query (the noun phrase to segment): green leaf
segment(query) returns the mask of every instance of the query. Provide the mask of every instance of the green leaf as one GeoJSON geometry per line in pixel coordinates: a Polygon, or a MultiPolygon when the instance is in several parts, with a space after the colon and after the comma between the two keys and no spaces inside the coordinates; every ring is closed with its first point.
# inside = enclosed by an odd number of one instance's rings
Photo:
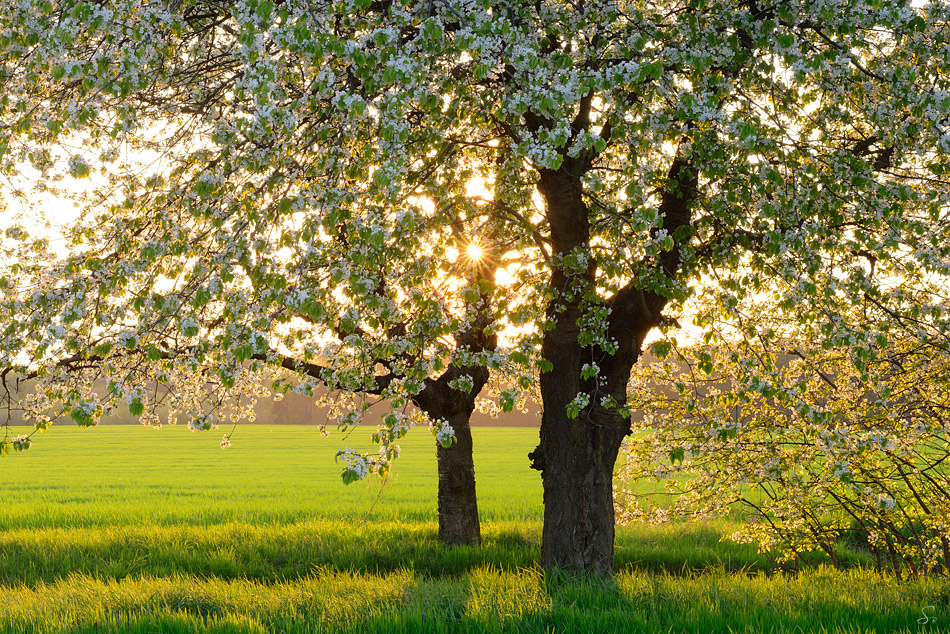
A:
{"type": "Polygon", "coordinates": [[[70,412],[70,416],[76,424],[82,427],[87,427],[94,426],[95,420],[80,407],[75,407],[70,412]]]}
{"type": "Polygon", "coordinates": [[[719,431],[717,435],[718,440],[724,442],[734,438],[737,436],[737,430],[733,428],[727,428],[719,431]]]}
{"type": "Polygon", "coordinates": [[[373,180],[374,184],[380,187],[385,188],[391,184],[391,180],[383,170],[377,169],[373,174],[373,180]]]}
{"type": "Polygon", "coordinates": [[[290,211],[295,200],[294,198],[283,198],[278,204],[277,209],[279,213],[284,214],[290,211]]]}
{"type": "Polygon", "coordinates": [[[75,161],[71,163],[70,170],[70,175],[77,179],[82,179],[87,177],[92,173],[90,168],[84,161],[75,161]]]}
{"type": "Polygon", "coordinates": [[[270,24],[271,16],[274,7],[273,3],[268,0],[265,0],[259,4],[257,8],[256,13],[263,23],[270,24]]]}
{"type": "Polygon", "coordinates": [[[235,348],[234,353],[236,359],[241,363],[249,359],[253,356],[254,352],[254,348],[248,343],[247,343],[235,348]]]}
{"type": "Polygon", "coordinates": [[[713,367],[712,359],[709,353],[701,352],[698,356],[698,366],[701,371],[708,375],[713,372],[713,367]]]}
{"type": "Polygon", "coordinates": [[[673,449],[669,452],[669,456],[671,461],[671,464],[675,464],[677,462],[682,462],[685,458],[685,449],[681,447],[678,447],[673,449]]]}

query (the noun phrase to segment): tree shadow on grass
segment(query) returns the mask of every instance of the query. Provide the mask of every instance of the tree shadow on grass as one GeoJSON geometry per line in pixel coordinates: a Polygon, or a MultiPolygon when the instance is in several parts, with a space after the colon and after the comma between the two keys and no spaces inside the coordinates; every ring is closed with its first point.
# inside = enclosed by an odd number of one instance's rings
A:
{"type": "MultiPolygon", "coordinates": [[[[297,523],[261,525],[234,523],[206,526],[186,525],[16,531],[0,535],[0,586],[49,584],[75,573],[103,579],[149,576],[168,577],[178,575],[273,582],[306,578],[316,569],[376,574],[407,570],[430,577],[457,576],[487,566],[511,571],[536,566],[540,557],[540,522],[498,522],[485,525],[481,547],[447,547],[438,542],[436,523],[348,523],[340,521],[318,520],[297,523]]],[[[623,527],[617,532],[615,566],[619,572],[643,571],[661,574],[687,575],[709,570],[748,573],[776,573],[774,563],[752,545],[723,540],[729,532],[729,526],[697,523],[654,527],[645,525],[623,527]]],[[[805,561],[812,567],[820,561],[805,561]]]]}
{"type": "Polygon", "coordinates": [[[359,631],[389,634],[396,632],[500,632],[509,633],[671,632],[804,634],[809,632],[876,633],[945,632],[950,620],[950,583],[911,587],[885,584],[862,595],[848,581],[860,581],[835,572],[817,570],[809,577],[791,580],[782,576],[749,578],[724,572],[689,576],[638,574],[606,578],[543,574],[537,568],[520,573],[529,577],[529,583],[487,578],[476,571],[465,577],[466,593],[456,591],[447,604],[443,593],[437,603],[430,600],[432,589],[425,581],[407,589],[407,604],[391,615],[375,615],[359,622],[359,631]],[[487,588],[493,588],[493,601],[485,601],[487,588]]]}
{"type": "Polygon", "coordinates": [[[942,632],[950,619],[950,585],[943,579],[904,584],[864,575],[819,569],[797,577],[733,574],[722,570],[683,576],[632,570],[607,579],[542,573],[538,567],[507,569],[488,564],[456,575],[434,576],[407,569],[383,574],[316,569],[305,578],[271,583],[251,580],[187,577],[106,580],[76,575],[53,584],[14,589],[4,598],[16,607],[11,614],[0,604],[0,632],[70,633],[115,632],[143,633],[212,632],[219,634],[341,632],[411,633],[466,632],[558,633],[619,632],[797,633],[806,632],[942,632]]]}
{"type": "Polygon", "coordinates": [[[64,529],[35,532],[21,531],[0,536],[0,585],[9,586],[51,583],[75,573],[102,579],[122,579],[127,577],[180,575],[275,582],[305,578],[316,568],[378,574],[408,569],[432,577],[462,574],[475,568],[490,565],[505,569],[530,567],[538,561],[540,549],[535,537],[537,527],[515,522],[486,526],[481,547],[447,547],[438,542],[435,523],[386,523],[358,526],[323,520],[289,525],[260,526],[236,523],[206,527],[189,526],[64,529]]]}

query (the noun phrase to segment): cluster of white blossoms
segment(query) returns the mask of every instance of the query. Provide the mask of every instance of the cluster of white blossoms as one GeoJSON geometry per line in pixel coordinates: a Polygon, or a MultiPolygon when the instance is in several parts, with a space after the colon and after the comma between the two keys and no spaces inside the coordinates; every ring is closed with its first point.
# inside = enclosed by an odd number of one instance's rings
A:
{"type": "Polygon", "coordinates": [[[187,426],[190,431],[197,432],[216,429],[217,425],[213,416],[211,415],[201,415],[203,416],[198,416],[188,421],[187,426]]]}
{"type": "Polygon", "coordinates": [[[12,438],[10,442],[16,451],[21,451],[26,449],[30,447],[32,443],[31,439],[26,435],[19,435],[12,438]]]}
{"type": "Polygon", "coordinates": [[[896,506],[897,503],[895,499],[884,493],[878,493],[872,497],[874,504],[883,510],[893,510],[896,506]]]}
{"type": "Polygon", "coordinates": [[[567,406],[567,413],[570,418],[577,418],[581,412],[587,407],[590,402],[590,394],[583,391],[577,393],[567,406]]]}
{"type": "Polygon", "coordinates": [[[461,392],[468,393],[472,391],[474,384],[472,377],[468,375],[463,375],[458,377],[457,377],[450,382],[450,386],[454,389],[461,392]]]}
{"type": "Polygon", "coordinates": [[[447,420],[441,419],[439,420],[430,420],[429,427],[431,433],[442,447],[449,447],[456,441],[455,432],[447,420]]]}
{"type": "Polygon", "coordinates": [[[337,459],[343,463],[344,467],[344,480],[359,480],[363,479],[371,472],[372,464],[367,456],[347,446],[337,454],[337,459]]]}

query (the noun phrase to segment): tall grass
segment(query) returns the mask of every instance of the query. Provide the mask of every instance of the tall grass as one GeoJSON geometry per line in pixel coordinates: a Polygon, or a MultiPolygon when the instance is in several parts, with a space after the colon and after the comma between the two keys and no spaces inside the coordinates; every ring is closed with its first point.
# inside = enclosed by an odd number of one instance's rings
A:
{"type": "Polygon", "coordinates": [[[819,568],[795,577],[752,575],[715,570],[696,575],[655,574],[631,569],[611,580],[547,579],[535,568],[508,570],[489,565],[451,576],[431,576],[407,568],[386,574],[318,569],[299,579],[270,583],[252,580],[204,578],[187,575],[148,576],[117,580],[74,574],[50,584],[4,590],[3,631],[28,633],[81,632],[338,632],[710,632],[945,632],[948,603],[947,586],[928,579],[899,585],[866,571],[840,572],[819,568]]]}
{"type": "Polygon", "coordinates": [[[232,448],[222,452],[214,435],[193,436],[183,429],[152,430],[127,427],[53,429],[27,452],[0,461],[4,489],[0,511],[0,632],[256,633],[261,632],[892,632],[950,631],[950,585],[933,579],[901,583],[861,567],[842,572],[815,565],[796,576],[779,573],[751,546],[721,540],[736,527],[728,520],[706,524],[622,527],[617,535],[617,576],[610,580],[561,578],[540,573],[541,486],[538,474],[527,469],[527,455],[537,438],[537,429],[475,429],[476,466],[484,542],[481,547],[444,548],[437,542],[434,439],[422,433],[408,436],[395,474],[390,480],[343,486],[333,454],[341,439],[323,439],[313,427],[239,427],[232,448]]]}

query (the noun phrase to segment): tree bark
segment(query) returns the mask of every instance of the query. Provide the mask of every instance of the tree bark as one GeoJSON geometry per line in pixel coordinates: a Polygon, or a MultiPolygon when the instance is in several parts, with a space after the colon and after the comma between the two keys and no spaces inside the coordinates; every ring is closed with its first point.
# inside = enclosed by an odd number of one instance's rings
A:
{"type": "MultiPolygon", "coordinates": [[[[427,380],[424,388],[413,401],[434,420],[446,420],[453,429],[456,441],[447,448],[437,443],[439,540],[448,545],[475,545],[480,543],[480,525],[478,513],[470,417],[475,408],[475,398],[489,378],[489,371],[483,367],[467,367],[452,366],[437,379],[427,380]],[[466,393],[451,387],[450,382],[463,375],[471,376],[473,384],[471,391],[466,393]]],[[[476,346],[496,344],[493,336],[490,342],[477,342],[476,346]]]]}
{"type": "MultiPolygon", "coordinates": [[[[596,361],[591,357],[592,350],[579,344],[579,320],[583,315],[585,296],[589,301],[597,265],[591,257],[584,271],[557,264],[552,271],[551,286],[555,294],[548,307],[548,318],[554,325],[543,337],[542,357],[550,363],[550,370],[541,374],[539,381],[543,407],[539,446],[531,455],[532,467],[541,471],[545,511],[542,538],[542,568],[609,574],[613,569],[614,514],[612,496],[612,473],[620,443],[629,424],[599,407],[594,399],[573,418],[568,408],[578,394],[598,393],[581,375],[583,363],[596,361]]],[[[583,200],[581,180],[572,173],[575,165],[567,164],[557,171],[541,170],[539,188],[545,203],[556,257],[565,258],[573,253],[589,254],[590,235],[588,210],[583,200]]]]}
{"type": "MultiPolygon", "coordinates": [[[[539,378],[543,410],[539,445],[530,455],[532,467],[541,471],[545,504],[541,563],[543,568],[604,575],[613,573],[614,538],[613,471],[623,438],[631,432],[630,420],[624,416],[630,372],[638,359],[645,336],[656,325],[667,300],[665,296],[640,290],[635,279],[609,300],[600,300],[594,290],[597,266],[590,252],[590,211],[584,201],[581,177],[585,169],[584,156],[572,161],[566,159],[559,170],[540,170],[538,188],[545,202],[555,260],[550,283],[553,298],[547,307],[547,319],[553,324],[544,334],[541,353],[550,366],[539,378]],[[607,339],[618,348],[609,352],[598,345],[582,346],[579,323],[586,309],[599,304],[609,308],[607,339]],[[567,263],[572,252],[588,254],[586,272],[567,263]],[[570,404],[580,394],[588,401],[572,418],[570,404]],[[600,368],[596,377],[583,378],[583,364],[595,364],[600,368]]],[[[658,212],[669,235],[691,222],[689,206],[696,195],[697,174],[679,152],[668,169],[669,186],[662,196],[658,212]]],[[[680,244],[649,263],[674,279],[680,264],[680,244]]]]}
{"type": "MultiPolygon", "coordinates": [[[[606,575],[613,573],[615,522],[613,496],[613,471],[622,441],[631,429],[630,420],[619,413],[627,401],[626,388],[632,367],[638,357],[643,338],[649,329],[644,325],[634,333],[626,333],[626,341],[614,355],[594,354],[594,349],[577,346],[577,331],[566,324],[562,329],[557,326],[543,342],[542,354],[552,365],[551,371],[542,374],[540,380],[543,410],[539,445],[531,455],[533,468],[541,469],[545,504],[541,563],[543,568],[606,575]],[[600,380],[581,380],[580,364],[568,360],[576,351],[601,367],[600,380]],[[574,419],[567,414],[567,405],[579,392],[590,394],[590,402],[574,419]],[[605,408],[601,399],[611,396],[619,407],[605,408]]],[[[617,312],[631,311],[633,307],[616,305],[617,312]]]]}
{"type": "Polygon", "coordinates": [[[614,467],[622,439],[629,430],[629,423],[616,413],[596,408],[574,420],[546,409],[542,419],[541,443],[533,455],[536,467],[541,458],[545,506],[541,563],[544,569],[560,569],[606,575],[613,572],[614,514],[612,480],[614,467]]]}
{"type": "Polygon", "coordinates": [[[437,442],[439,539],[444,543],[451,545],[471,545],[480,543],[480,526],[478,514],[471,428],[470,423],[471,410],[456,413],[447,420],[455,432],[456,441],[447,448],[437,442]]]}

